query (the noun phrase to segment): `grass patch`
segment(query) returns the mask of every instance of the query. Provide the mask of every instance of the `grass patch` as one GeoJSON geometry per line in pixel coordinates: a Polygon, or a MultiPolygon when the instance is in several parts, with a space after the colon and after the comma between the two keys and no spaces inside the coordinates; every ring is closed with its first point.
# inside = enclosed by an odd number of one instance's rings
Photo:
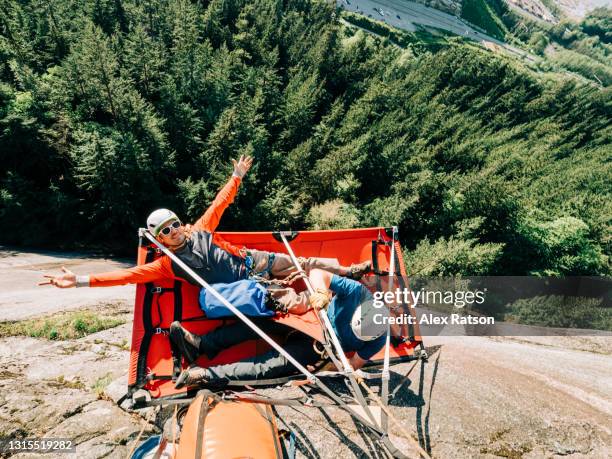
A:
{"type": "Polygon", "coordinates": [[[80,390],[85,389],[85,384],[77,377],[71,380],[67,380],[62,374],[55,379],[46,381],[50,387],[61,388],[78,389],[80,390]]]}
{"type": "Polygon", "coordinates": [[[108,385],[112,382],[112,373],[107,373],[107,374],[97,379],[95,383],[91,387],[93,391],[94,391],[98,398],[102,398],[104,394],[104,391],[108,385]]]}
{"type": "Polygon", "coordinates": [[[130,349],[130,344],[127,339],[123,339],[122,341],[118,343],[111,342],[107,343],[112,346],[114,346],[120,349],[120,350],[129,351],[130,349]]]}
{"type": "Polygon", "coordinates": [[[493,448],[487,447],[481,448],[480,452],[483,454],[491,454],[500,457],[510,459],[522,459],[525,455],[532,450],[527,446],[523,445],[519,447],[510,446],[505,444],[493,448]]]}
{"type": "Polygon", "coordinates": [[[503,25],[491,7],[487,4],[485,0],[464,0],[462,6],[461,17],[473,24],[483,29],[492,36],[500,40],[504,40],[505,36],[503,25]]]}
{"type": "Polygon", "coordinates": [[[10,322],[0,322],[0,338],[12,336],[26,336],[51,340],[66,340],[75,339],[107,329],[116,327],[125,323],[125,319],[109,314],[100,314],[90,311],[72,311],[55,314],[46,317],[10,322]]]}

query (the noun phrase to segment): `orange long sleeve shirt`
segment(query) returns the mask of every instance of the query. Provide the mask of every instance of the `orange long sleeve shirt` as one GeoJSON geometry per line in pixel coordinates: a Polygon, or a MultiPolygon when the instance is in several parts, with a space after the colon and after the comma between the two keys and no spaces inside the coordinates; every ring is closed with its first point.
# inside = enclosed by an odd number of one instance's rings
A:
{"type": "MultiPolygon", "coordinates": [[[[162,256],[155,261],[131,268],[96,274],[89,275],[89,287],[113,286],[134,283],[147,283],[170,278],[176,278],[170,259],[166,256],[162,256]]],[[[219,192],[205,213],[191,226],[191,231],[205,231],[212,234],[214,244],[235,256],[244,257],[245,252],[243,247],[236,247],[215,234],[216,229],[225,210],[234,200],[241,182],[240,177],[232,176],[228,182],[219,192]]]]}

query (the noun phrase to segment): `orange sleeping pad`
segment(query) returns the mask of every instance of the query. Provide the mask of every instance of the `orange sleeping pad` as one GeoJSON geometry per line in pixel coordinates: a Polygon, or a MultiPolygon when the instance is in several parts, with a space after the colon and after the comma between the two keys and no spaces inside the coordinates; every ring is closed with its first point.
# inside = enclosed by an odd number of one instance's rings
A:
{"type": "Polygon", "coordinates": [[[246,402],[224,401],[209,395],[199,394],[190,406],[184,419],[177,453],[174,459],[222,459],[237,458],[270,459],[282,458],[282,451],[276,422],[270,406],[266,405],[246,402]]]}

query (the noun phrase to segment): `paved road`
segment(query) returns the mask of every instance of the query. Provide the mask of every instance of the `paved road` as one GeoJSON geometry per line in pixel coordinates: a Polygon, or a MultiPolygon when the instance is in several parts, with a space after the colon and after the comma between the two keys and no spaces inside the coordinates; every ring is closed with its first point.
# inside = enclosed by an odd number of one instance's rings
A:
{"type": "Polygon", "coordinates": [[[347,10],[371,16],[372,19],[379,20],[397,28],[413,32],[420,26],[442,29],[478,42],[487,41],[502,47],[513,54],[534,59],[529,54],[519,49],[477,30],[457,17],[415,2],[403,0],[338,0],[337,4],[347,10]]]}

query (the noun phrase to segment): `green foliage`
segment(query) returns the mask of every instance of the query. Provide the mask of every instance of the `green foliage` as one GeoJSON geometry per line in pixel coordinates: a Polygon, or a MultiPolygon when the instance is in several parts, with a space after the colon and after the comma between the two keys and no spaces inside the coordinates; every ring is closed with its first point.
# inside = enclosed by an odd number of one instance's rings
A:
{"type": "MultiPolygon", "coordinates": [[[[502,5],[500,11],[499,16],[509,31],[508,37],[518,45],[544,57],[538,64],[541,69],[547,71],[560,71],[567,70],[578,74],[596,83],[608,87],[611,83],[611,78],[610,62],[612,34],[609,27],[612,22],[612,10],[608,8],[598,8],[588,13],[582,22],[578,23],[568,19],[563,19],[555,24],[532,20],[502,5]]],[[[562,13],[547,5],[550,10],[558,17],[562,17],[562,13]]]]}
{"type": "Polygon", "coordinates": [[[266,187],[267,194],[259,203],[256,208],[256,213],[261,220],[255,222],[257,226],[264,226],[275,230],[279,230],[294,227],[300,216],[302,210],[299,202],[296,198],[296,193],[288,186],[283,184],[278,180],[276,180],[266,187]]]}
{"type": "Polygon", "coordinates": [[[596,36],[603,42],[607,44],[612,44],[612,16],[609,8],[605,8],[601,7],[593,10],[586,16],[581,24],[581,27],[584,33],[591,36],[596,36]]]}
{"type": "Polygon", "coordinates": [[[504,320],[529,325],[564,328],[593,329],[612,331],[612,311],[601,304],[601,300],[591,298],[552,296],[540,296],[518,300],[512,304],[507,306],[507,311],[504,320]]]}
{"type": "Polygon", "coordinates": [[[439,42],[432,37],[428,37],[428,41],[425,43],[414,34],[398,29],[392,27],[382,22],[370,19],[361,14],[354,13],[349,11],[342,11],[342,18],[355,25],[370,31],[379,36],[387,38],[393,43],[403,47],[407,47],[419,49],[431,44],[439,42]]]}
{"type": "Polygon", "coordinates": [[[591,240],[589,227],[580,219],[573,217],[562,217],[554,220],[540,223],[527,222],[522,230],[525,240],[547,268],[542,271],[536,270],[530,274],[553,276],[573,274],[592,275],[602,272],[606,272],[609,268],[609,261],[607,256],[603,254],[600,247],[591,240]]]}
{"type": "MultiPolygon", "coordinates": [[[[562,19],[554,24],[546,21],[538,21],[509,7],[506,3],[500,0],[484,0],[490,8],[471,8],[478,11],[487,10],[491,20],[498,24],[503,31],[507,42],[543,57],[537,64],[543,71],[570,71],[604,86],[610,86],[610,59],[612,36],[610,29],[612,22],[612,10],[604,7],[593,10],[579,23],[564,17],[562,13],[552,1],[544,1],[545,6],[556,17],[562,19]]],[[[463,2],[464,10],[470,7],[470,2],[463,2]]],[[[476,5],[480,0],[473,0],[476,5]]],[[[482,22],[487,20],[478,18],[482,22]]],[[[476,24],[486,28],[483,24],[476,24]]]]}
{"type": "Polygon", "coordinates": [[[340,200],[336,199],[322,204],[313,206],[310,210],[306,218],[308,225],[314,229],[332,229],[351,228],[358,227],[360,222],[359,211],[355,207],[340,200]]]}
{"type": "Polygon", "coordinates": [[[182,200],[186,215],[186,221],[196,221],[204,211],[202,203],[212,202],[215,196],[214,190],[210,189],[210,184],[206,181],[201,179],[196,182],[190,177],[185,180],[179,180],[177,184],[178,188],[178,197],[181,202],[182,200]]]}
{"type": "Polygon", "coordinates": [[[432,243],[426,238],[420,242],[415,249],[405,254],[405,263],[410,276],[448,276],[460,273],[469,276],[477,276],[484,275],[492,271],[497,260],[500,256],[504,245],[491,243],[480,244],[474,239],[457,239],[451,236],[448,240],[441,238],[432,243]]]}
{"type": "Polygon", "coordinates": [[[110,384],[113,380],[113,373],[108,373],[103,376],[99,377],[91,387],[93,391],[99,399],[103,397],[106,389],[110,384]]]}
{"type": "Polygon", "coordinates": [[[599,62],[583,54],[568,50],[556,51],[549,61],[566,69],[577,73],[588,79],[596,81],[606,87],[612,85],[612,67],[599,62]]]}
{"type": "MultiPolygon", "coordinates": [[[[198,218],[232,171],[229,160],[243,153],[255,156],[255,163],[221,225],[224,230],[256,230],[399,225],[410,271],[422,274],[610,274],[612,204],[610,148],[610,91],[577,83],[575,78],[539,76],[514,61],[451,38],[400,32],[357,16],[341,14],[326,2],[266,0],[148,1],[53,0],[49,2],[4,2],[0,27],[0,218],[20,223],[0,233],[0,243],[73,247],[86,244],[133,254],[136,231],[152,209],[171,207],[188,223],[198,218]],[[341,17],[375,31],[378,37],[340,22],[341,17]]],[[[607,78],[608,65],[607,10],[590,15],[581,25],[564,24],[544,30],[526,22],[523,28],[502,2],[471,0],[463,5],[466,14],[475,16],[490,33],[508,34],[547,54],[549,42],[588,59],[599,79],[607,78]]],[[[548,63],[553,70],[567,63],[548,63]]]]}
{"type": "Polygon", "coordinates": [[[536,54],[543,55],[545,49],[549,43],[549,40],[547,36],[544,32],[538,31],[532,35],[529,39],[528,43],[531,48],[536,54]]]}
{"type": "Polygon", "coordinates": [[[504,26],[498,18],[493,9],[486,0],[465,0],[462,2],[461,17],[473,24],[483,29],[487,33],[496,38],[503,40],[505,35],[504,30],[504,26]]]}
{"type": "Polygon", "coordinates": [[[88,200],[81,205],[87,210],[87,217],[91,224],[87,236],[93,241],[109,238],[123,238],[124,228],[137,227],[141,221],[138,209],[153,207],[159,199],[160,194],[159,185],[154,179],[156,174],[153,162],[145,149],[133,133],[92,125],[90,130],[74,132],[75,143],[71,152],[74,168],[74,179],[77,187],[88,200]]]}

